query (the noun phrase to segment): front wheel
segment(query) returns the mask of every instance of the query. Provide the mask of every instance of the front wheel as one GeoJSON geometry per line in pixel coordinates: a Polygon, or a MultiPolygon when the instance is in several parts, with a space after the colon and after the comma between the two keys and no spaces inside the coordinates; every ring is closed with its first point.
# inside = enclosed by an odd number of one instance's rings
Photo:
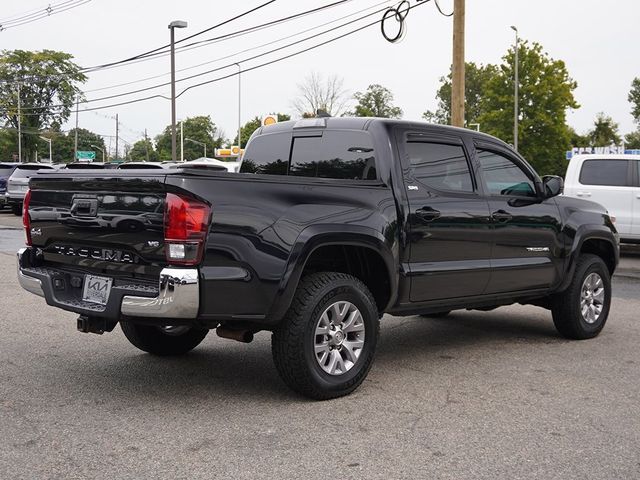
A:
{"type": "Polygon", "coordinates": [[[586,339],[596,337],[603,328],[607,320],[609,312],[611,299],[611,284],[609,270],[601,258],[592,254],[583,254],[578,260],[573,278],[568,288],[554,298],[552,310],[553,320],[558,332],[566,338],[575,339],[586,339]]]}
{"type": "Polygon", "coordinates": [[[359,280],[347,274],[332,272],[310,274],[301,281],[288,312],[272,336],[272,353],[277,370],[286,384],[295,391],[310,398],[321,400],[347,395],[356,389],[364,380],[372,363],[379,333],[379,319],[375,300],[366,286],[359,280]]]}
{"type": "Polygon", "coordinates": [[[136,347],[146,352],[156,355],[162,356],[179,355],[184,354],[190,351],[201,343],[208,333],[208,329],[204,329],[187,326],[161,326],[145,325],[121,321],[120,324],[125,337],[136,347]]]}

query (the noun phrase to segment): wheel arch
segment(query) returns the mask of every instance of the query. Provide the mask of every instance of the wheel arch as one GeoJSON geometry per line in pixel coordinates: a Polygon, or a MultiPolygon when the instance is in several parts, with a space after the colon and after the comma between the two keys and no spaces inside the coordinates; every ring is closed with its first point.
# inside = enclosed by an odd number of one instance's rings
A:
{"type": "Polygon", "coordinates": [[[284,273],[279,285],[278,292],[267,317],[270,323],[277,323],[283,318],[291,303],[298,285],[304,275],[308,272],[327,270],[348,273],[360,279],[371,290],[380,312],[384,311],[396,300],[398,279],[395,267],[397,260],[392,250],[393,249],[379,232],[367,227],[344,225],[315,225],[307,228],[299,236],[295,243],[284,273]],[[377,279],[383,282],[373,282],[377,279]],[[326,268],[320,268],[324,264],[326,268]]]}
{"type": "Polygon", "coordinates": [[[568,264],[566,270],[566,276],[558,290],[563,291],[568,287],[575,272],[577,262],[580,255],[586,253],[590,253],[602,258],[607,267],[610,275],[612,276],[619,261],[619,244],[617,239],[609,229],[600,225],[582,225],[576,232],[571,250],[568,259],[568,264]]]}

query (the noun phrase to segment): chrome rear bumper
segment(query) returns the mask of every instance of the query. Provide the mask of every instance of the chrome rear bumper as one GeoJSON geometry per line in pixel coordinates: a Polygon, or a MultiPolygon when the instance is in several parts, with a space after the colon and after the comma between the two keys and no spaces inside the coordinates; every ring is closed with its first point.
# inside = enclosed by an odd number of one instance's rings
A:
{"type": "Polygon", "coordinates": [[[194,319],[198,317],[199,303],[199,271],[194,268],[165,268],[161,270],[157,295],[153,296],[127,295],[127,287],[113,287],[109,301],[104,307],[80,301],[61,300],[57,298],[52,285],[52,269],[34,268],[28,268],[28,260],[29,248],[21,248],[17,253],[17,274],[20,285],[26,290],[36,295],[44,297],[49,305],[91,316],[118,317],[112,319],[117,320],[122,315],[133,317],[188,319],[194,319]]]}

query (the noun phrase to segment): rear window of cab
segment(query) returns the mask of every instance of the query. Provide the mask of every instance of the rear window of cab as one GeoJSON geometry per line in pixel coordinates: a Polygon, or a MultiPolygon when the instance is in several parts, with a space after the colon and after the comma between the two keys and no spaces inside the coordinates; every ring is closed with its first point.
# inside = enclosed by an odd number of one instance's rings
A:
{"type": "Polygon", "coordinates": [[[373,145],[370,135],[363,131],[337,131],[325,130],[322,135],[296,136],[292,137],[290,132],[264,135],[258,136],[252,140],[243,159],[239,173],[253,173],[350,180],[377,180],[377,174],[373,145]]]}

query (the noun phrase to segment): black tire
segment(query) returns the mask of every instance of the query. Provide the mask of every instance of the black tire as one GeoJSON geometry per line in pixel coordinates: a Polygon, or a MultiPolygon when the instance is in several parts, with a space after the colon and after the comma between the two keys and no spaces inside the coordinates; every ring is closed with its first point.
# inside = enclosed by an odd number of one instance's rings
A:
{"type": "Polygon", "coordinates": [[[22,205],[20,204],[12,204],[11,208],[14,215],[19,216],[23,215],[22,214],[22,205]]]}
{"type": "Polygon", "coordinates": [[[611,296],[611,285],[609,269],[601,258],[592,254],[583,254],[578,258],[573,278],[568,288],[563,292],[555,296],[553,300],[552,311],[553,320],[556,328],[561,335],[570,339],[586,339],[596,337],[603,328],[607,320],[610,308],[611,296]],[[604,291],[604,298],[601,304],[603,308],[595,321],[588,322],[583,315],[581,306],[583,285],[585,281],[592,273],[600,277],[604,291]]]}
{"type": "MultiPolygon", "coordinates": [[[[344,396],[354,391],[364,380],[372,364],[379,335],[379,317],[375,301],[369,290],[360,280],[347,274],[331,272],[309,274],[300,283],[290,307],[281,323],[272,335],[272,353],[275,365],[283,381],[293,390],[309,398],[322,400],[344,396]],[[343,372],[331,375],[324,370],[316,356],[315,349],[318,338],[323,339],[324,335],[318,336],[316,330],[319,321],[326,310],[338,302],[348,303],[360,312],[364,333],[363,345],[355,362],[343,372]]],[[[339,350],[334,353],[345,358],[348,348],[343,351],[344,344],[337,347],[328,347],[339,350]]],[[[345,345],[350,337],[354,333],[345,333],[345,345]]]]}
{"type": "Polygon", "coordinates": [[[444,311],[426,314],[422,314],[420,315],[421,317],[430,318],[443,318],[447,316],[451,313],[451,310],[446,310],[448,311],[444,311]]]}
{"type": "Polygon", "coordinates": [[[136,347],[151,354],[162,356],[181,355],[190,351],[201,343],[208,333],[209,329],[203,329],[191,327],[183,333],[167,333],[160,327],[120,321],[120,325],[125,337],[136,347]]]}

